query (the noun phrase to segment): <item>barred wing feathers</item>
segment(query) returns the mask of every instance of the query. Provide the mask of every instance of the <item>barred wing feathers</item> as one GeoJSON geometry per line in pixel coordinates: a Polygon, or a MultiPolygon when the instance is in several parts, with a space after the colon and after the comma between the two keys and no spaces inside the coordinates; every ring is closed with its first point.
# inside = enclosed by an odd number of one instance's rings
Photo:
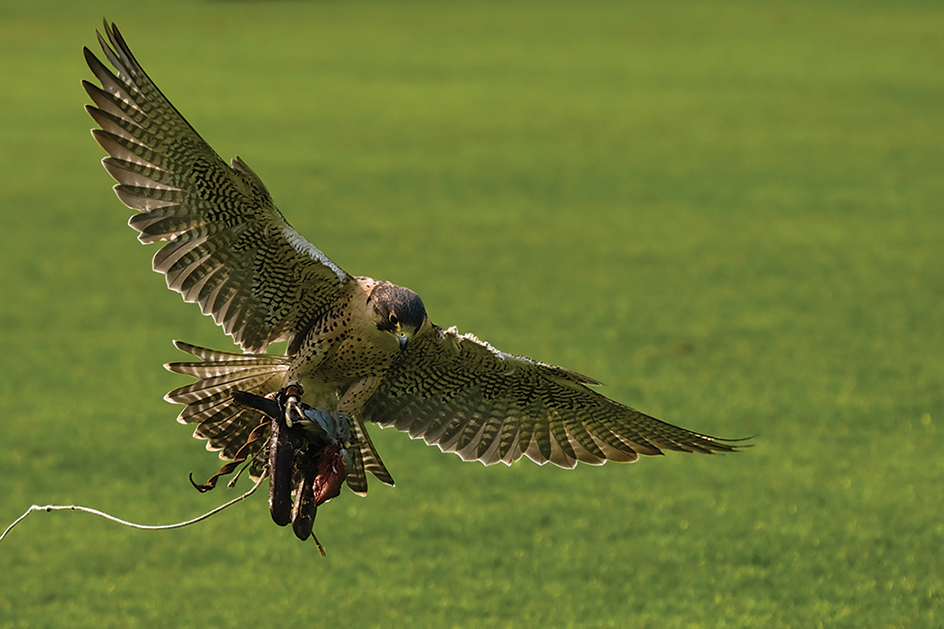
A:
{"type": "Polygon", "coordinates": [[[246,352],[262,352],[272,342],[293,338],[311,319],[336,300],[349,276],[293,229],[279,212],[260,178],[237,156],[229,166],[194,130],[153,83],[135,59],[116,27],[104,24],[108,42],[99,34],[102,51],[118,74],[114,74],[86,48],[85,58],[102,87],[83,81],[83,85],[96,106],[85,107],[101,128],[92,130],[96,139],[109,154],[102,163],[118,183],[114,190],[126,205],[141,212],[129,219],[143,243],[167,242],[154,256],[153,269],[165,274],[168,286],[181,293],[185,301],[198,303],[246,352]]]}
{"type": "Polygon", "coordinates": [[[549,462],[571,469],[580,461],[598,466],[608,460],[634,462],[640,454],[657,456],[664,449],[692,452],[732,452],[737,447],[728,442],[671,425],[609,399],[587,387],[599,383],[587,377],[568,370],[499,351],[471,335],[459,335],[455,329],[444,330],[436,327],[431,335],[414,338],[400,361],[393,365],[380,387],[361,410],[364,420],[399,429],[466,460],[478,460],[487,465],[499,462],[509,464],[525,456],[540,464],[549,462]]]}

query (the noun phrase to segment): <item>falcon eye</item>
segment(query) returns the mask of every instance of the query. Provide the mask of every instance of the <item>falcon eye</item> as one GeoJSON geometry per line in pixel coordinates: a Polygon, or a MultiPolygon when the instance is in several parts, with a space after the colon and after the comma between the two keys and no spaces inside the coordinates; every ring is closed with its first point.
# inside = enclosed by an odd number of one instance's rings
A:
{"type": "Polygon", "coordinates": [[[395,313],[390,313],[389,316],[389,322],[394,325],[398,325],[398,318],[395,313]]]}

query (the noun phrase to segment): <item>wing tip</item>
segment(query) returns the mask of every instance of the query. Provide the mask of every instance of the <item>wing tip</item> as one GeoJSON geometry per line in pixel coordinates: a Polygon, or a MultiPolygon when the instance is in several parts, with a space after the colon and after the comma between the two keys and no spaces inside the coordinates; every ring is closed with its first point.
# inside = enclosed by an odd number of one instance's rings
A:
{"type": "Polygon", "coordinates": [[[736,454],[741,452],[746,448],[754,447],[755,443],[743,443],[756,438],[757,435],[741,438],[723,438],[693,433],[693,438],[686,442],[682,441],[674,442],[670,445],[660,443],[659,446],[667,449],[680,450],[687,452],[713,455],[717,454],[721,455],[729,453],[736,454]]]}
{"type": "Polygon", "coordinates": [[[722,454],[727,452],[734,453],[741,453],[744,449],[754,447],[757,443],[744,443],[758,438],[760,434],[755,434],[750,436],[741,438],[718,438],[712,437],[708,439],[721,448],[712,452],[722,454]]]}

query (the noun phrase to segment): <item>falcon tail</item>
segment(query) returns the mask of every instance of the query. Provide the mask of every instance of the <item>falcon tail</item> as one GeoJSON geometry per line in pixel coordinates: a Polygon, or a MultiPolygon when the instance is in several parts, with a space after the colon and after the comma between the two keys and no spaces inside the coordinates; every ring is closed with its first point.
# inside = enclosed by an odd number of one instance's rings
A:
{"type": "MultiPolygon", "coordinates": [[[[207,450],[220,451],[220,458],[233,460],[255,427],[269,419],[257,411],[239,406],[233,402],[233,393],[238,390],[262,396],[279,391],[285,385],[285,375],[291,359],[286,356],[263,354],[247,354],[224,352],[200,347],[175,340],[176,348],[200,358],[203,362],[181,362],[164,365],[170,371],[196,377],[197,381],[169,392],[164,398],[169,402],[187,405],[177,418],[182,423],[197,423],[194,438],[207,440],[207,450]]],[[[250,472],[255,480],[263,473],[266,457],[261,455],[268,442],[268,438],[259,440],[250,446],[249,458],[253,460],[250,472]]]]}

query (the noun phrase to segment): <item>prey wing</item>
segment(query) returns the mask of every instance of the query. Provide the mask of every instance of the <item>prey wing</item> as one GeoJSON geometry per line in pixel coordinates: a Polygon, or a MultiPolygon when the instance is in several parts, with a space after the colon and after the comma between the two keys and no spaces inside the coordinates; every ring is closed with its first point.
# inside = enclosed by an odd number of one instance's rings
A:
{"type": "Polygon", "coordinates": [[[362,409],[363,419],[388,427],[392,426],[466,460],[478,460],[487,465],[502,462],[509,464],[525,456],[540,464],[548,462],[570,469],[580,462],[598,465],[610,460],[627,462],[636,460],[640,454],[657,455],[664,449],[706,453],[735,451],[736,446],[724,440],[700,434],[662,422],[589,389],[598,382],[568,370],[499,351],[471,335],[459,335],[457,331],[434,327],[433,333],[414,338],[399,361],[393,365],[379,388],[362,409]]]}
{"type": "Polygon", "coordinates": [[[197,133],[153,83],[135,59],[115,26],[104,25],[108,41],[98,34],[105,57],[118,73],[113,73],[86,48],[85,58],[102,87],[82,81],[95,105],[86,108],[101,128],[92,130],[96,139],[109,154],[102,163],[117,182],[116,193],[128,207],[141,211],[129,220],[143,243],[167,242],[154,256],[153,269],[165,274],[168,286],[181,293],[185,301],[198,303],[246,352],[262,352],[271,342],[290,339],[337,299],[349,276],[290,226],[275,205],[259,177],[238,157],[229,166],[197,133]]]}

